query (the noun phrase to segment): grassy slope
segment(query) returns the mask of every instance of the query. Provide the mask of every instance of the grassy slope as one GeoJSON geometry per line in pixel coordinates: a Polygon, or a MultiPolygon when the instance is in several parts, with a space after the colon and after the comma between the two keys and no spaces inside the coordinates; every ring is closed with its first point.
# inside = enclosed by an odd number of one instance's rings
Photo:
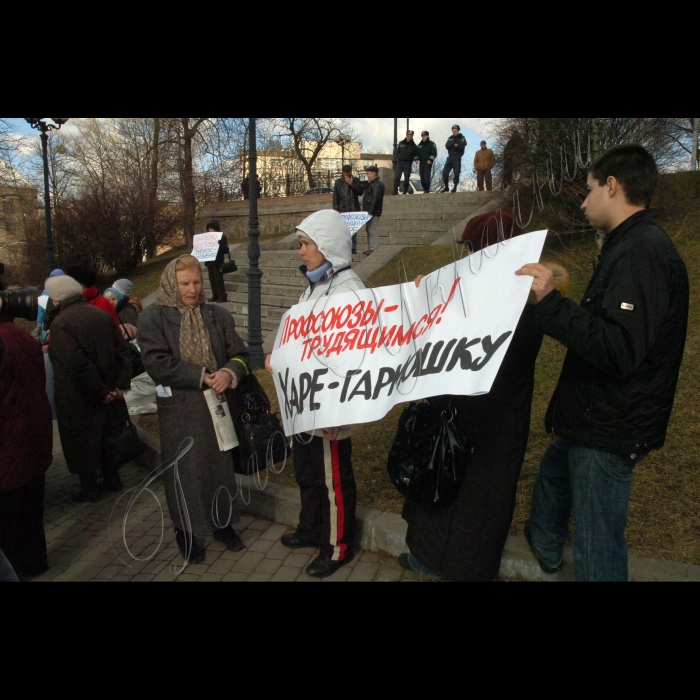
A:
{"type": "MultiPolygon", "coordinates": [[[[700,496],[700,446],[697,440],[697,429],[700,413],[700,271],[700,178],[673,176],[666,179],[654,206],[656,219],[674,239],[687,264],[691,280],[690,319],[688,341],[666,447],[654,453],[638,467],[634,479],[627,535],[631,554],[700,565],[700,514],[696,506],[700,496]]],[[[397,421],[403,406],[397,406],[382,421],[357,426],[353,433],[354,462],[358,485],[358,503],[366,507],[400,513],[403,502],[386,477],[386,458],[394,437],[397,421]]],[[[512,534],[522,534],[523,525],[528,516],[532,489],[542,455],[550,440],[543,427],[545,412],[560,372],[566,350],[558,343],[546,337],[537,364],[530,440],[519,485],[512,534]]],[[[570,297],[579,301],[592,273],[592,265],[597,251],[591,236],[577,235],[548,241],[545,257],[559,260],[569,269],[572,281],[570,297]]],[[[408,248],[402,255],[408,279],[453,261],[451,247],[408,248]]],[[[396,284],[399,279],[395,260],[373,276],[370,281],[376,286],[396,284]]],[[[297,487],[289,464],[283,474],[272,478],[275,482],[297,487]]],[[[260,371],[259,376],[272,400],[276,403],[273,383],[268,374],[260,371]]]]}

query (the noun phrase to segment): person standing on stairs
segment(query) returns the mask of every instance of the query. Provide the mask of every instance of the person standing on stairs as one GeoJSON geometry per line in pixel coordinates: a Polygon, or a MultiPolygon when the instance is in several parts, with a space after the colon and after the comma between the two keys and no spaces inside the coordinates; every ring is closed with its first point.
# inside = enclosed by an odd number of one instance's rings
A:
{"type": "Polygon", "coordinates": [[[368,181],[364,183],[363,210],[372,216],[366,226],[368,238],[368,250],[365,251],[365,255],[369,255],[379,247],[379,219],[382,214],[385,187],[379,176],[377,166],[373,165],[366,168],[368,181]]]}
{"type": "MultiPolygon", "coordinates": [[[[223,276],[221,269],[224,263],[224,256],[229,254],[229,249],[227,239],[224,233],[219,242],[219,250],[215,260],[205,262],[205,266],[207,267],[212,291],[212,298],[207,301],[214,302],[227,303],[227,295],[223,276]]],[[[212,219],[207,225],[207,232],[220,232],[221,228],[218,220],[212,219]]]]}
{"type": "MultiPolygon", "coordinates": [[[[295,475],[301,494],[301,511],[297,530],[283,535],[281,541],[284,546],[293,549],[317,547],[320,555],[305,569],[307,575],[319,578],[327,577],[352,560],[355,529],[356,488],[352,462],[352,445],[349,425],[315,430],[294,436],[293,458],[295,475]]],[[[300,303],[316,299],[323,305],[333,295],[364,289],[364,284],[351,269],[351,236],[349,226],[339,214],[330,210],[317,211],[299,224],[296,231],[300,244],[300,255],[304,264],[299,268],[309,282],[309,286],[301,296],[300,303]]],[[[264,346],[266,369],[272,374],[271,356],[276,338],[269,337],[264,346]]]]}
{"type": "MultiPolygon", "coordinates": [[[[353,176],[352,171],[352,166],[348,164],[342,167],[343,177],[338,179],[335,183],[333,194],[333,209],[339,213],[361,212],[359,198],[363,193],[363,186],[359,178],[353,176]]],[[[352,236],[352,254],[356,254],[357,250],[357,233],[352,236]]]]}
{"type": "Polygon", "coordinates": [[[452,193],[457,192],[461,171],[462,160],[467,146],[467,140],[461,133],[459,125],[455,124],[452,128],[452,135],[446,143],[446,148],[448,152],[448,157],[443,171],[444,193],[449,193],[449,178],[450,172],[453,172],[454,180],[452,193]]]}

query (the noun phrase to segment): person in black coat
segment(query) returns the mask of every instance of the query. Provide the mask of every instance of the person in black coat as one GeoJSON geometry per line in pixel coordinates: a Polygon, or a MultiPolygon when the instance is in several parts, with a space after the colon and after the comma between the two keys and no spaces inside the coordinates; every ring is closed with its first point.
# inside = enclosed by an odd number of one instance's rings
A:
{"type": "Polygon", "coordinates": [[[414,132],[410,129],[406,134],[406,138],[398,143],[397,158],[397,163],[394,180],[394,193],[398,195],[399,186],[403,175],[404,180],[403,189],[404,194],[408,194],[410,178],[414,161],[419,161],[419,150],[414,140],[414,132]]]}
{"type": "MultiPolygon", "coordinates": [[[[524,310],[491,391],[483,396],[446,396],[429,398],[436,421],[451,402],[456,412],[455,420],[460,431],[471,439],[473,452],[468,461],[465,478],[454,501],[443,508],[425,507],[405,500],[403,515],[408,524],[406,541],[412,554],[400,556],[399,562],[405,568],[422,573],[428,577],[454,581],[493,581],[499,573],[502,553],[510,529],[516,501],[516,490],[528,442],[536,360],[543,340],[543,333],[537,322],[535,307],[529,303],[524,310]]],[[[513,223],[510,215],[500,212],[490,212],[471,220],[464,233],[463,242],[476,252],[499,239],[499,230],[508,238],[513,223]]],[[[565,292],[568,280],[565,272],[559,267],[560,286],[565,292]]],[[[512,235],[522,234],[522,230],[515,228],[512,235]]]]}
{"type": "MultiPolygon", "coordinates": [[[[225,283],[221,269],[224,263],[224,258],[229,252],[227,237],[223,234],[219,242],[219,250],[215,260],[205,262],[205,266],[207,267],[212,291],[212,298],[207,301],[223,303],[227,302],[227,293],[225,287],[225,283]]],[[[221,228],[218,220],[212,219],[207,225],[207,232],[220,232],[221,228]]]]}
{"type": "Polygon", "coordinates": [[[459,125],[453,125],[452,130],[452,135],[446,143],[446,148],[448,155],[445,166],[443,170],[444,192],[449,194],[449,177],[451,172],[453,172],[453,193],[457,192],[461,171],[462,161],[467,145],[467,139],[461,134],[459,125]]]}
{"type": "Polygon", "coordinates": [[[435,143],[430,140],[430,136],[428,131],[421,132],[421,141],[417,144],[419,164],[419,168],[421,183],[424,193],[430,193],[432,170],[433,165],[437,157],[437,147],[435,143]]]}
{"type": "Polygon", "coordinates": [[[119,329],[108,315],[98,307],[92,306],[83,298],[81,285],[69,275],[47,279],[45,286],[49,297],[58,304],[58,315],[51,325],[49,353],[54,372],[55,392],[58,426],[64,455],[69,472],[79,475],[81,490],[72,497],[75,502],[100,501],[103,489],[117,492],[122,488],[118,473],[108,473],[103,460],[103,441],[117,407],[111,408],[112,403],[124,400],[122,392],[130,388],[131,364],[129,348],[119,329]],[[98,474],[101,470],[104,480],[103,486],[98,486],[98,474]]]}

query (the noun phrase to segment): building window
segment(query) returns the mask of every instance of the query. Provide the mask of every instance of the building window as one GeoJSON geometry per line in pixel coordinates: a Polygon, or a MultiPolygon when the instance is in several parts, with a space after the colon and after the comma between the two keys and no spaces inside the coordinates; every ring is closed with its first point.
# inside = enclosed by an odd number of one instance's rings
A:
{"type": "Polygon", "coordinates": [[[7,215],[13,214],[14,210],[13,200],[9,199],[5,199],[4,201],[3,199],[3,206],[4,214],[7,215]]]}

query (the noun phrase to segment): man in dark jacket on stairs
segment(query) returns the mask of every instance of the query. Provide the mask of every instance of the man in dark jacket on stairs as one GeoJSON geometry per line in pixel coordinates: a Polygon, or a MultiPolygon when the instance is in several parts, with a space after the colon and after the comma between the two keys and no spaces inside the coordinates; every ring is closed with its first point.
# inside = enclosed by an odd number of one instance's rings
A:
{"type": "Polygon", "coordinates": [[[421,141],[417,144],[419,163],[419,168],[421,183],[424,193],[430,193],[432,169],[433,164],[437,158],[437,147],[435,143],[430,140],[430,136],[428,131],[421,132],[421,141]]]}
{"type": "Polygon", "coordinates": [[[410,130],[406,132],[406,138],[398,143],[397,158],[397,164],[394,181],[394,191],[397,195],[403,175],[404,180],[403,189],[404,194],[407,194],[409,187],[409,183],[414,161],[419,161],[419,151],[417,145],[414,141],[414,132],[410,130]]]}
{"type": "Polygon", "coordinates": [[[532,290],[537,299],[536,314],[544,331],[569,349],[545,422],[554,439],[546,451],[534,489],[530,522],[526,525],[526,537],[544,572],[555,573],[560,566],[572,510],[576,529],[573,541],[576,580],[583,581],[628,581],[628,557],[625,532],[633,471],[649,452],[664,445],[686,339],[689,304],[689,282],[686,267],[672,241],[648,213],[660,177],[653,157],[640,145],[629,144],[612,147],[595,162],[588,176],[588,195],[582,207],[591,226],[607,234],[594,274],[580,306],[554,290],[551,271],[539,264],[528,264],[515,274],[534,276],[532,290]]]}
{"type": "Polygon", "coordinates": [[[448,140],[446,144],[448,155],[445,166],[443,170],[444,192],[449,194],[449,177],[451,172],[453,172],[454,180],[453,193],[457,192],[461,171],[462,160],[467,146],[467,140],[461,133],[459,125],[453,125],[452,130],[452,135],[448,140]]]}

